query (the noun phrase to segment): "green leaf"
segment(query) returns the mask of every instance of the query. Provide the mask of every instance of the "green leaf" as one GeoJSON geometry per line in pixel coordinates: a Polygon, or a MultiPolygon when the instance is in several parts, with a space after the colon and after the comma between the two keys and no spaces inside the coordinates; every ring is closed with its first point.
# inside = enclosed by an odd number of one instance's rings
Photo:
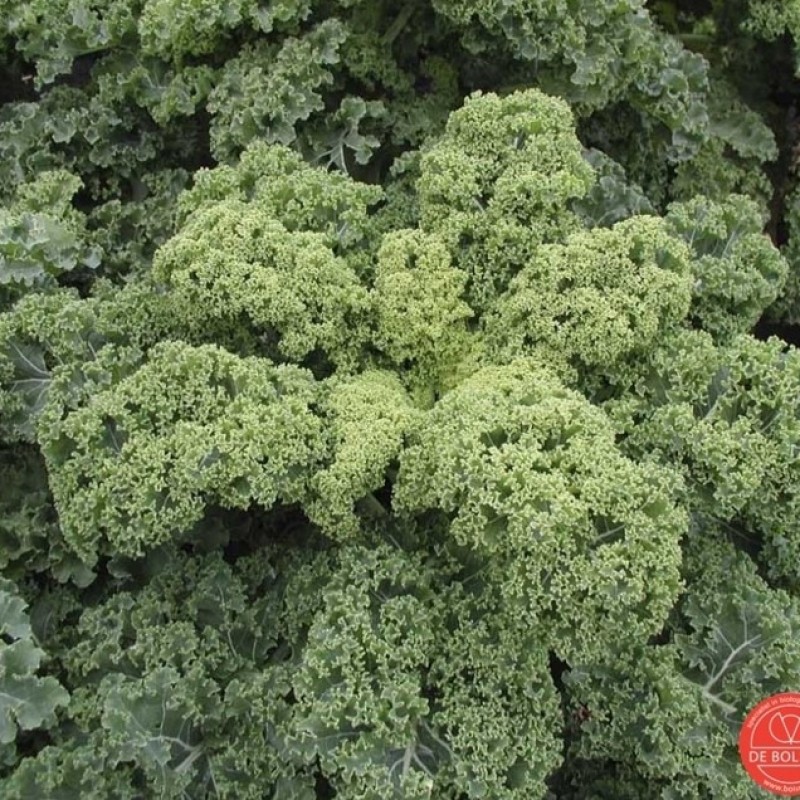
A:
{"type": "Polygon", "coordinates": [[[44,352],[43,348],[33,345],[27,345],[12,341],[8,344],[8,353],[12,362],[16,368],[18,376],[12,382],[12,390],[22,395],[33,413],[38,413],[43,407],[52,378],[51,374],[45,363],[44,352]]]}
{"type": "Polygon", "coordinates": [[[700,685],[703,696],[727,717],[744,713],[747,709],[739,709],[725,697],[725,681],[742,665],[768,646],[783,633],[781,626],[761,613],[761,598],[757,590],[747,587],[741,597],[724,597],[719,612],[712,617],[694,596],[690,596],[685,606],[685,611],[699,635],[695,637],[677,636],[676,640],[680,645],[689,666],[687,677],[700,685]]]}
{"type": "Polygon", "coordinates": [[[44,654],[37,646],[34,640],[24,602],[16,593],[11,582],[0,580],[0,685],[0,745],[15,741],[18,728],[29,730],[54,723],[56,707],[68,705],[69,695],[54,677],[39,678],[36,674],[44,654]]]}
{"type": "Polygon", "coordinates": [[[185,771],[203,752],[198,727],[182,705],[183,693],[176,688],[184,681],[174,669],[164,668],[150,673],[143,681],[127,680],[118,675],[110,677],[117,684],[112,686],[105,699],[102,722],[114,747],[117,761],[132,761],[156,768],[170,767],[185,771]]]}

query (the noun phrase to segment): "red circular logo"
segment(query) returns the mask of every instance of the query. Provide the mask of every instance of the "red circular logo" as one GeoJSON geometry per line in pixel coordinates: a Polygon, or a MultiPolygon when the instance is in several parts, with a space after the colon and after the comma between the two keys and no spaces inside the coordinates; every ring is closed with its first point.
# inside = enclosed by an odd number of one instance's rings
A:
{"type": "Polygon", "coordinates": [[[800,795],[800,693],[779,693],[762,701],[749,712],[739,733],[739,750],[743,765],[752,779],[762,787],[776,794],[787,796],[800,795]]]}

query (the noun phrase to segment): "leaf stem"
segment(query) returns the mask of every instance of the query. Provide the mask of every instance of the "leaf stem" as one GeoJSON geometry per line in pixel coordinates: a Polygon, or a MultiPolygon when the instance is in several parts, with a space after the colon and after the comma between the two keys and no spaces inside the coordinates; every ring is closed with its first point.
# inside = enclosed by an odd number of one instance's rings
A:
{"type": "Polygon", "coordinates": [[[384,44],[391,45],[405,27],[416,10],[416,3],[407,3],[387,30],[382,38],[384,44]]]}

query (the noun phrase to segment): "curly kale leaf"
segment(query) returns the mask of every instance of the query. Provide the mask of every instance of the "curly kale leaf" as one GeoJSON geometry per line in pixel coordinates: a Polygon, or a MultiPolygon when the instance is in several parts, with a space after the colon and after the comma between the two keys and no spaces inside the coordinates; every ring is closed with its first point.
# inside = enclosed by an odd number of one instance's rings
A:
{"type": "Polygon", "coordinates": [[[583,368],[606,369],[640,351],[645,352],[666,332],[677,327],[688,314],[691,295],[691,274],[687,249],[659,218],[638,216],[619,223],[610,229],[595,228],[570,235],[564,244],[542,245],[511,282],[508,291],[498,299],[491,313],[484,317],[486,334],[493,352],[503,360],[527,354],[540,347],[554,363],[560,359],[573,360],[583,368]]]}
{"type": "Polygon", "coordinates": [[[757,204],[745,196],[734,195],[721,202],[713,202],[701,197],[686,202],[671,204],[666,218],[668,226],[686,240],[692,251],[692,270],[695,277],[691,314],[698,327],[708,331],[719,341],[751,330],[764,312],[781,293],[788,271],[785,260],[763,232],[763,221],[757,204]]]}
{"type": "Polygon", "coordinates": [[[603,413],[530,361],[518,361],[506,367],[487,367],[461,383],[430,410],[400,458],[400,468],[392,506],[401,514],[437,509],[449,516],[451,542],[485,561],[485,582],[497,586],[508,607],[516,609],[559,657],[569,661],[587,659],[599,653],[631,645],[659,631],[679,592],[680,539],[686,526],[686,515],[674,502],[675,476],[663,469],[630,461],[615,448],[613,427],[603,413]],[[577,625],[585,634],[573,636],[577,625]]]}
{"type": "Polygon", "coordinates": [[[212,116],[211,133],[212,152],[219,161],[230,160],[256,138],[262,138],[271,143],[291,144],[297,137],[296,125],[316,112],[322,111],[325,105],[321,89],[333,82],[330,68],[339,62],[338,50],[348,34],[339,20],[330,19],[321,23],[305,36],[287,39],[281,46],[275,46],[261,41],[243,48],[239,55],[225,64],[219,81],[209,96],[207,107],[212,116]]]}
{"type": "Polygon", "coordinates": [[[493,94],[476,94],[450,116],[443,136],[422,154],[418,187],[421,230],[441,236],[451,251],[455,266],[465,271],[470,279],[465,300],[479,313],[486,309],[541,243],[561,240],[570,230],[581,226],[576,215],[566,209],[570,200],[584,196],[594,181],[593,171],[583,159],[570,108],[561,101],[532,89],[502,98],[493,94]]]}
{"type": "Polygon", "coordinates": [[[336,365],[353,368],[364,346],[370,303],[368,293],[347,261],[333,253],[322,234],[288,230],[267,211],[256,204],[228,201],[197,211],[176,235],[156,253],[153,276],[168,285],[176,314],[189,330],[242,319],[249,320],[253,335],[277,341],[275,357],[301,363],[309,356],[320,353],[336,365]]]}
{"type": "Polygon", "coordinates": [[[265,359],[241,359],[213,346],[194,347],[178,342],[163,342],[151,350],[145,364],[62,418],[54,418],[39,435],[50,473],[53,493],[66,540],[87,563],[95,563],[99,549],[137,556],[187,531],[200,520],[210,497],[226,507],[248,508],[254,502],[270,509],[278,501],[291,504],[303,498],[310,475],[325,453],[320,420],[309,408],[318,395],[311,374],[293,367],[275,367],[265,359]]]}

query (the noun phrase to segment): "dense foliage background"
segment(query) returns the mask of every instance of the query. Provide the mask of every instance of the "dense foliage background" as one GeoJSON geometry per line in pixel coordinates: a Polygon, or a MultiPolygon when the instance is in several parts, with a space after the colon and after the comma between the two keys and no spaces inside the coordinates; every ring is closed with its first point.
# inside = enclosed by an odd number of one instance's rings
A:
{"type": "Polygon", "coordinates": [[[745,713],[769,693],[800,689],[800,352],[795,346],[800,315],[800,0],[409,0],[0,0],[0,795],[6,800],[175,798],[396,800],[737,800],[765,797],[740,766],[735,740],[745,713]]]}

